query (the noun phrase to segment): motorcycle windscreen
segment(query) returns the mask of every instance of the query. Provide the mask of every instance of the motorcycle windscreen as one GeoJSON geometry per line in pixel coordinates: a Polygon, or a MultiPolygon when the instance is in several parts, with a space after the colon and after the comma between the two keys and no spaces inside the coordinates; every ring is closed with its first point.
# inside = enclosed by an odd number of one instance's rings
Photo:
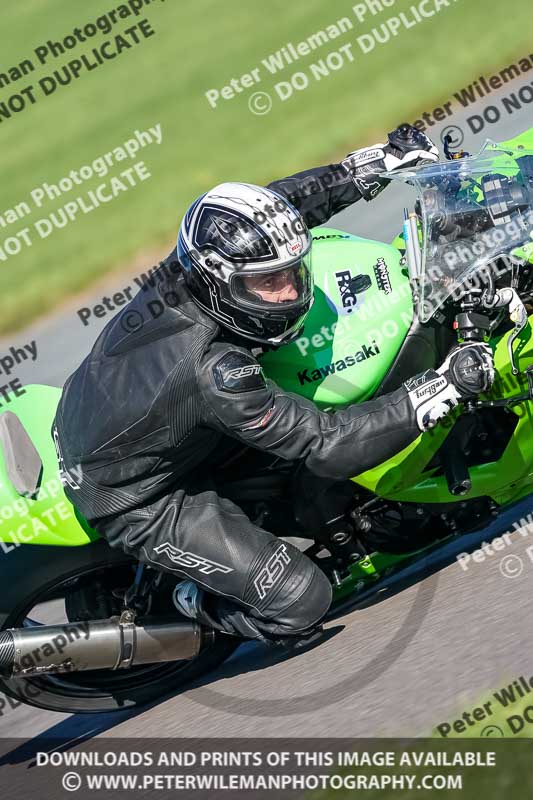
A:
{"type": "Polygon", "coordinates": [[[397,177],[415,186],[418,196],[416,211],[422,221],[423,238],[418,313],[422,322],[427,322],[450,296],[461,293],[487,265],[530,241],[533,230],[533,151],[501,149],[499,145],[487,141],[478,155],[401,171],[396,175],[388,172],[388,177],[397,177]]]}

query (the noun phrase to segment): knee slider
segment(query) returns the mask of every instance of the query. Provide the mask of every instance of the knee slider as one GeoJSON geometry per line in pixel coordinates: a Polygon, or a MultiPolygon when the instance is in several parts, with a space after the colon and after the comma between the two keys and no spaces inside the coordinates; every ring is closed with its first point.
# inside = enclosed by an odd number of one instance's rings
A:
{"type": "Polygon", "coordinates": [[[295,631],[303,630],[316,626],[326,614],[331,604],[332,596],[332,587],[328,578],[313,562],[309,562],[312,568],[312,573],[304,591],[284,612],[281,621],[295,631]]]}

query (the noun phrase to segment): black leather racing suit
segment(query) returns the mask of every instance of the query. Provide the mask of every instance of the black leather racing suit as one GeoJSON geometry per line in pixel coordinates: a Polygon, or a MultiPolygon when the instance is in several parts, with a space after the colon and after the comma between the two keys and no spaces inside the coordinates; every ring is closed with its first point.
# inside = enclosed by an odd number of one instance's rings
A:
{"type": "MultiPolygon", "coordinates": [[[[55,420],[60,463],[63,469],[82,468],[82,478],[66,486],[66,494],[87,520],[110,543],[146,563],[175,574],[177,581],[188,577],[207,590],[204,616],[219,630],[252,638],[272,638],[311,631],[320,621],[331,603],[331,585],[322,572],[298,549],[257,526],[234,503],[218,494],[209,472],[228,438],[290,460],[301,460],[316,475],[343,480],[381,462],[410,443],[419,433],[411,404],[403,387],[383,397],[331,413],[320,412],[312,402],[283,390],[264,377],[248,346],[228,341],[218,324],[198,308],[187,291],[173,250],[159,268],[153,286],[147,284],[104,328],[86,359],[65,383],[55,420]]],[[[297,205],[310,227],[319,224],[359,198],[356,187],[337,164],[304,172],[268,185],[297,205]]]]}

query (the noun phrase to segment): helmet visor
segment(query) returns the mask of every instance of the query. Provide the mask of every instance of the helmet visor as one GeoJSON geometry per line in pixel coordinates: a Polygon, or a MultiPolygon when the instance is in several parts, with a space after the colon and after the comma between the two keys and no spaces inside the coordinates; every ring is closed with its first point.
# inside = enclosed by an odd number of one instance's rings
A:
{"type": "Polygon", "coordinates": [[[309,251],[292,263],[275,268],[268,268],[249,270],[243,269],[238,271],[231,276],[229,289],[234,300],[239,306],[257,310],[281,312],[304,306],[312,301],[313,293],[313,282],[311,266],[311,252],[309,251]]]}

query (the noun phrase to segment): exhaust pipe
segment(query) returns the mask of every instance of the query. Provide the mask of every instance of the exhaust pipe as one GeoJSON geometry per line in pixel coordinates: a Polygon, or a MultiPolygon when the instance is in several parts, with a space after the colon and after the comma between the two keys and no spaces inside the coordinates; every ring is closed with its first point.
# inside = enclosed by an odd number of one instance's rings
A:
{"type": "Polygon", "coordinates": [[[206,635],[214,634],[191,621],[180,621],[160,619],[147,620],[145,624],[136,624],[125,616],[121,617],[115,616],[105,620],[70,623],[62,625],[36,625],[26,628],[11,628],[0,632],[0,672],[6,677],[23,678],[43,674],[66,673],[88,670],[106,669],[119,670],[142,664],[193,659],[198,655],[206,635]]]}

